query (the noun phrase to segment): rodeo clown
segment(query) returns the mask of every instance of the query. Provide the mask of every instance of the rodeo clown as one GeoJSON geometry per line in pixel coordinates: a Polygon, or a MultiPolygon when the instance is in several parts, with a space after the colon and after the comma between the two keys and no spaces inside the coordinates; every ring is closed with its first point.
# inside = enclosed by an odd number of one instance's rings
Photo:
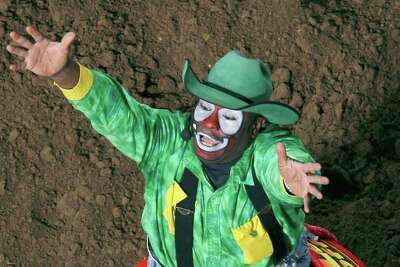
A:
{"type": "Polygon", "coordinates": [[[145,205],[142,217],[142,224],[148,237],[149,256],[144,266],[177,266],[182,267],[199,266],[310,266],[310,259],[304,222],[305,212],[309,211],[309,199],[312,195],[321,200],[322,195],[315,185],[328,184],[328,178],[319,176],[320,164],[314,163],[312,158],[299,139],[287,130],[281,129],[277,126],[294,124],[299,118],[299,114],[290,106],[270,100],[273,89],[270,72],[266,65],[258,59],[249,59],[237,51],[231,51],[217,61],[210,71],[206,81],[199,80],[191,68],[189,61],[185,63],[182,76],[185,87],[190,93],[198,98],[194,111],[189,114],[154,108],[141,104],[131,97],[121,85],[108,75],[82,66],[69,58],[69,51],[76,35],[71,32],[66,34],[60,43],[51,41],[33,27],[27,27],[27,31],[33,39],[34,43],[14,31],[10,35],[13,41],[6,49],[25,60],[10,66],[11,70],[28,70],[40,76],[48,77],[54,81],[74,108],[84,113],[91,122],[93,127],[123,153],[136,162],[145,179],[145,205]]]}

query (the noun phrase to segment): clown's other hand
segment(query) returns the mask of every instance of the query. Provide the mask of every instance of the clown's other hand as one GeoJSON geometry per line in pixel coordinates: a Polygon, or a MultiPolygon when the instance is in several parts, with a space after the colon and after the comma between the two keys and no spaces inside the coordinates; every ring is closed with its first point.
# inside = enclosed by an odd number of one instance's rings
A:
{"type": "Polygon", "coordinates": [[[318,163],[302,163],[294,161],[287,157],[286,150],[283,144],[279,143],[276,148],[278,156],[278,161],[280,173],[283,178],[286,189],[292,194],[304,199],[304,210],[307,214],[309,211],[309,194],[313,195],[318,199],[322,199],[322,193],[316,188],[315,184],[325,185],[329,183],[329,178],[313,174],[321,169],[321,165],[318,163]]]}
{"type": "Polygon", "coordinates": [[[27,33],[33,38],[34,42],[32,42],[17,32],[11,32],[10,37],[14,41],[7,46],[7,51],[19,57],[22,61],[11,65],[10,70],[17,71],[26,69],[38,75],[51,78],[57,82],[60,82],[64,85],[69,85],[68,83],[75,82],[79,77],[79,67],[76,63],[71,61],[69,57],[70,48],[75,38],[75,33],[71,32],[66,33],[60,42],[52,41],[48,39],[40,32],[32,26],[28,26],[26,29],[27,33]],[[67,83],[63,83],[65,76],[68,76],[67,83]],[[70,77],[71,74],[78,75],[78,77],[70,77]],[[78,74],[76,73],[78,69],[78,74]]]}

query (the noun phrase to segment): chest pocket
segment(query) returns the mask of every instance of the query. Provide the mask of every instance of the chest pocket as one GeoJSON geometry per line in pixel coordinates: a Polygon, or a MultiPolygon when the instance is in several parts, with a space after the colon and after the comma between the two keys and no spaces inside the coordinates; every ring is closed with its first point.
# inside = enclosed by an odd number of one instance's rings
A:
{"type": "Polygon", "coordinates": [[[168,229],[170,234],[175,235],[175,212],[177,203],[181,202],[183,199],[187,198],[187,195],[176,181],[175,180],[171,186],[170,186],[166,192],[165,197],[165,207],[163,213],[164,217],[167,221],[168,225],[168,229]]]}
{"type": "Polygon", "coordinates": [[[254,264],[263,259],[272,255],[273,253],[273,246],[270,237],[268,233],[264,228],[258,216],[255,216],[248,222],[232,230],[233,236],[236,241],[240,247],[243,253],[244,259],[244,264],[254,264]]]}

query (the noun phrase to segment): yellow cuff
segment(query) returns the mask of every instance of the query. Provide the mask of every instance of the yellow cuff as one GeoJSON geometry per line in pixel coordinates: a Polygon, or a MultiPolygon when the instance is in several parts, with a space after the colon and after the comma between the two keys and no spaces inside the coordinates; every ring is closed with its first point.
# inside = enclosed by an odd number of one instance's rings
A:
{"type": "Polygon", "coordinates": [[[62,92],[67,99],[70,100],[80,100],[84,98],[88,93],[93,83],[93,75],[91,71],[89,69],[78,63],[80,68],[80,74],[78,83],[72,88],[70,89],[65,89],[60,86],[56,83],[54,83],[62,92]]]}

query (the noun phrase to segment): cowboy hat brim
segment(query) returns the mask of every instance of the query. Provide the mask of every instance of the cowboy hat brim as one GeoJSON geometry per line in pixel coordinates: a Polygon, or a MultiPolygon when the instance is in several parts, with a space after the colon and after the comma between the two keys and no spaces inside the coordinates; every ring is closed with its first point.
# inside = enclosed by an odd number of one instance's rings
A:
{"type": "Polygon", "coordinates": [[[285,125],[294,124],[301,117],[295,109],[288,105],[273,101],[254,102],[244,96],[235,93],[227,89],[208,82],[201,82],[193,71],[190,66],[190,62],[186,59],[182,77],[185,87],[191,94],[200,98],[206,101],[226,108],[259,114],[266,118],[271,123],[281,125],[285,125]]]}

